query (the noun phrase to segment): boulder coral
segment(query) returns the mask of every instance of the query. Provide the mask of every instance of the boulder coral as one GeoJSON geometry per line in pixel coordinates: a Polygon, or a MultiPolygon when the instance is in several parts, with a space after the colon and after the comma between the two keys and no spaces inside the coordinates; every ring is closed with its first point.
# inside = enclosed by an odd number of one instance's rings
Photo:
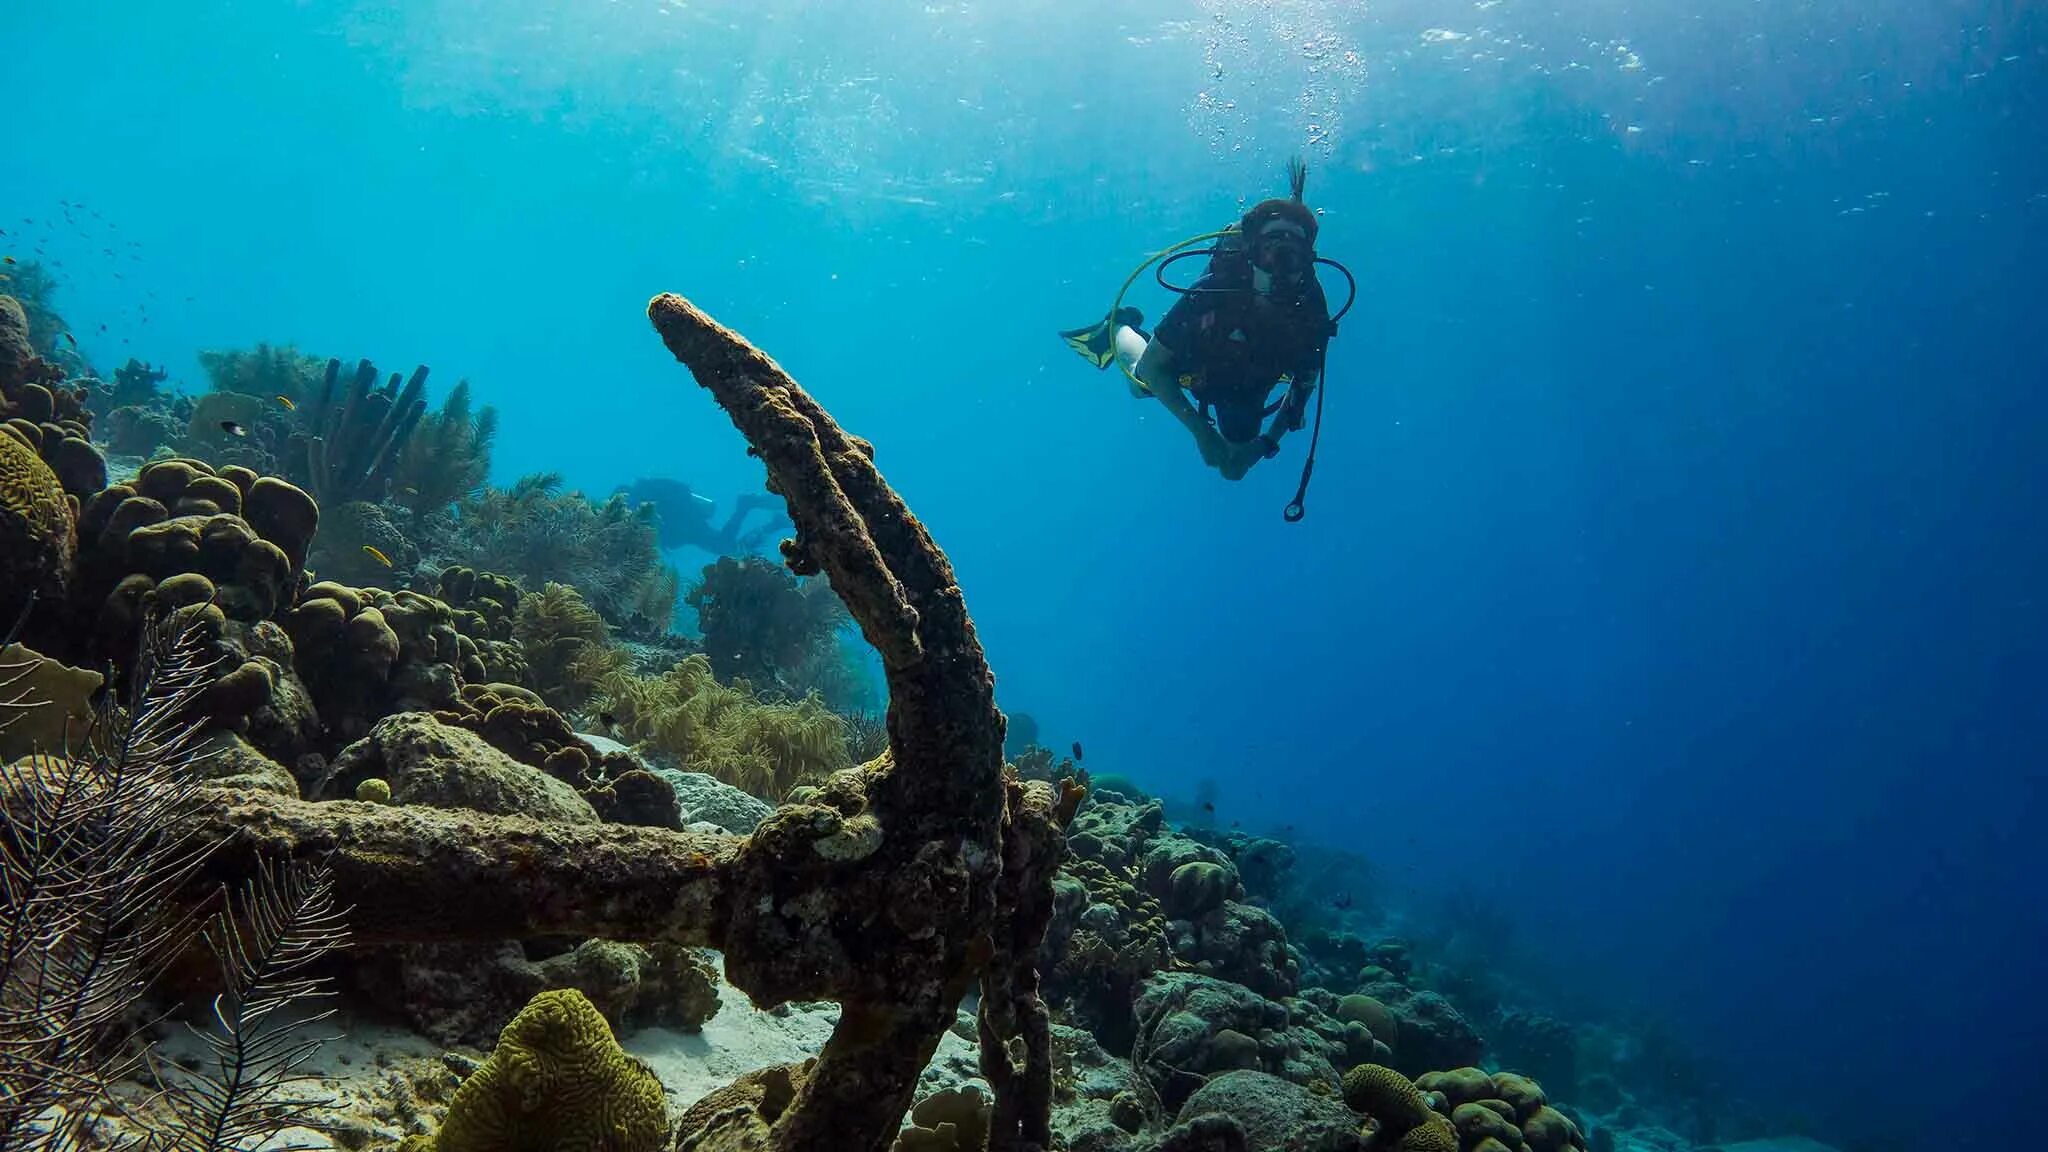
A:
{"type": "Polygon", "coordinates": [[[1146,981],[1135,1002],[1138,1030],[1132,1045],[1132,1060],[1167,1109],[1178,1109],[1191,1092],[1217,1074],[1249,1068],[1325,1094],[1336,1095],[1340,1082],[1335,1061],[1344,1055],[1344,1045],[1330,1041],[1299,1021],[1293,1002],[1272,1001],[1236,983],[1190,973],[1160,972],[1146,981]]]}
{"type": "Polygon", "coordinates": [[[337,744],[360,739],[379,719],[399,712],[462,709],[463,682],[458,667],[475,646],[455,629],[453,612],[439,600],[415,592],[351,587],[324,581],[309,586],[282,622],[296,651],[298,672],[310,690],[325,726],[337,744]]]}
{"type": "Polygon", "coordinates": [[[214,587],[213,603],[230,619],[246,622],[271,619],[294,602],[300,565],[318,522],[318,510],[303,490],[238,466],[215,470],[203,462],[178,458],[153,462],[129,482],[107,487],[84,504],[80,520],[79,592],[74,598],[77,634],[95,637],[99,654],[124,659],[136,636],[144,599],[159,583],[184,575],[202,576],[214,587]]]}
{"type": "Polygon", "coordinates": [[[517,583],[503,576],[455,565],[444,569],[438,576],[435,594],[453,610],[457,631],[470,639],[476,650],[474,661],[466,655],[461,670],[466,681],[473,683],[496,682],[531,687],[530,670],[525,651],[514,635],[515,622],[522,595],[517,583]]]}
{"type": "Polygon", "coordinates": [[[1495,1152],[1496,1148],[1516,1152],[1582,1152],[1588,1145],[1577,1123],[1552,1106],[1540,1085],[1526,1076],[1505,1072],[1489,1074],[1473,1066],[1426,1074],[1416,1079],[1413,1086],[1425,1095],[1435,1113],[1455,1130],[1457,1152],[1495,1152]]]}

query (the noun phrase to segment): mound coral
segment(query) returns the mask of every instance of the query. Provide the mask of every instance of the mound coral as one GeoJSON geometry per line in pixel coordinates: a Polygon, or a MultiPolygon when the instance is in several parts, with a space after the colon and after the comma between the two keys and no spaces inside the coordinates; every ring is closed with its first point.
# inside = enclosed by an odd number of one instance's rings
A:
{"type": "Polygon", "coordinates": [[[281,614],[293,601],[298,585],[297,559],[304,556],[319,516],[307,494],[280,480],[233,467],[216,472],[199,461],[172,459],[149,464],[132,482],[107,487],[84,506],[79,523],[81,547],[64,629],[70,657],[127,668],[145,621],[155,607],[188,611],[224,676],[206,702],[209,714],[234,725],[277,702],[286,706],[265,720],[280,749],[296,753],[303,742],[297,732],[311,720],[270,695],[292,662],[289,644],[273,632],[259,637],[250,629],[281,614]]]}
{"type": "Polygon", "coordinates": [[[986,1095],[974,1086],[968,1085],[935,1093],[918,1102],[910,1112],[910,1125],[897,1138],[891,1152],[979,1152],[986,1147],[991,1108],[986,1095]]]}
{"type": "MultiPolygon", "coordinates": [[[[1466,1067],[1419,1076],[1413,1084],[1433,1110],[1432,1122],[1452,1131],[1453,1141],[1443,1145],[1445,1152],[1499,1152],[1583,1152],[1587,1144],[1577,1124],[1549,1104],[1541,1085],[1528,1077],[1506,1072],[1489,1074],[1475,1067],[1466,1067]]],[[[1386,1068],[1367,1078],[1362,1067],[1346,1075],[1347,1100],[1351,1099],[1352,1076],[1374,1079],[1381,1106],[1387,1106],[1386,1088],[1377,1084],[1382,1074],[1399,1075],[1386,1068]]],[[[1404,1137],[1401,1148],[1407,1152],[1412,1148],[1404,1137]]]]}
{"type": "Polygon", "coordinates": [[[621,1050],[603,1016],[582,992],[563,989],[540,993],[508,1024],[492,1054],[458,1087],[445,1120],[431,1139],[412,1138],[404,1146],[405,1152],[559,1152],[570,1148],[613,1152],[661,1152],[669,1131],[663,1086],[650,1068],[621,1050]]]}
{"type": "Polygon", "coordinates": [[[712,673],[709,657],[696,653],[656,678],[616,674],[606,680],[600,692],[621,736],[689,771],[707,773],[757,796],[778,800],[798,785],[816,783],[851,764],[844,722],[815,699],[772,703],[759,700],[746,687],[721,684],[712,673]]]}
{"type": "Polygon", "coordinates": [[[530,672],[523,649],[513,633],[522,594],[516,583],[504,577],[453,565],[442,571],[437,580],[437,596],[453,609],[457,629],[476,646],[476,665],[465,662],[462,669],[466,682],[529,685],[530,672]]]}
{"type": "MultiPolygon", "coordinates": [[[[6,424],[32,447],[57,476],[66,493],[74,499],[83,500],[105,486],[107,475],[105,461],[90,441],[90,431],[83,417],[43,417],[39,422],[18,416],[6,420],[6,424]]],[[[33,402],[26,409],[46,411],[55,404],[43,400],[52,393],[38,385],[26,385],[19,391],[33,402]]],[[[59,388],[58,394],[70,395],[59,388]]]]}
{"type": "Polygon", "coordinates": [[[378,719],[398,712],[462,709],[460,664],[475,653],[474,645],[455,630],[452,611],[441,601],[410,591],[354,588],[323,581],[307,588],[299,603],[281,620],[296,652],[296,666],[317,705],[331,743],[345,743],[362,737],[378,719]]]}

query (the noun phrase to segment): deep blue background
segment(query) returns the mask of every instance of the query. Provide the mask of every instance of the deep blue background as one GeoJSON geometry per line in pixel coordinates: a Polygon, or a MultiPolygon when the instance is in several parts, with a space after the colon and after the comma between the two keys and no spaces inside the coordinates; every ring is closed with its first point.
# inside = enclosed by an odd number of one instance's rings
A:
{"type": "Polygon", "coordinates": [[[861,435],[954,557],[1010,706],[1087,745],[1090,763],[1173,791],[1213,777],[1229,815],[1364,850],[1398,901],[1468,885],[1501,901],[1552,982],[1667,1012],[1761,1097],[1814,1117],[1837,1142],[1906,1135],[1952,1148],[2008,1148],[2008,1110],[2041,1097],[2048,917],[2040,868],[2048,672],[2042,479],[2048,108],[2041,17],[2017,5],[1905,4],[1465,9],[1393,4],[1345,20],[1312,3],[1131,4],[1108,25],[1092,5],[747,5],[195,3],[7,5],[0,15],[9,128],[0,150],[0,228],[66,262],[62,306],[103,368],[133,352],[198,381],[193,351],[269,340],[472,380],[505,414],[498,478],[549,467],[592,489],[663,472],[724,496],[759,482],[730,428],[644,329],[647,296],[680,289],[769,348],[861,435]],[[1204,473],[1179,430],[1065,353],[1051,332],[1090,319],[1134,260],[1278,188],[1278,161],[1308,141],[1327,252],[1349,262],[1365,290],[1332,353],[1328,426],[1306,523],[1280,523],[1303,443],[1235,487],[1204,473]]]}

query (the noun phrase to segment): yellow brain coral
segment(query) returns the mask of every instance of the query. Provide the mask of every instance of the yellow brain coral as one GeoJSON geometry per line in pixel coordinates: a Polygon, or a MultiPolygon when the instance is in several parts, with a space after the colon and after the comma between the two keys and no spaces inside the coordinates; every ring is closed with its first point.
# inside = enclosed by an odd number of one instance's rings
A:
{"type": "Polygon", "coordinates": [[[61,598],[75,548],[74,515],[58,477],[16,429],[0,423],[0,607],[9,623],[30,594],[50,600],[61,598]]]}
{"type": "Polygon", "coordinates": [[[1432,1116],[1429,1120],[1411,1129],[1403,1135],[1398,1146],[1401,1152],[1458,1152],[1459,1144],[1457,1132],[1450,1122],[1439,1116],[1432,1116]]]}
{"type": "Polygon", "coordinates": [[[603,1016],[584,994],[572,988],[541,992],[506,1026],[492,1055],[457,1089],[446,1118],[432,1141],[433,1152],[658,1152],[667,1145],[669,1131],[663,1087],[651,1070],[619,1048],[603,1016]]]}
{"type": "Polygon", "coordinates": [[[1378,1121],[1384,1134],[1397,1135],[1427,1124],[1434,1116],[1420,1091],[1413,1082],[1394,1069],[1376,1064],[1360,1064],[1346,1072],[1343,1079],[1344,1098],[1349,1107],[1378,1121]]]}

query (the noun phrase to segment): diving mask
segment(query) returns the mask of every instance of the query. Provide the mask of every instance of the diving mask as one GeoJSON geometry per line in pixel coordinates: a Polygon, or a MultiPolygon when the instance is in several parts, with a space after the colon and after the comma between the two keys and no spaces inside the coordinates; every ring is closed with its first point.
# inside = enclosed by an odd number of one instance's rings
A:
{"type": "Polygon", "coordinates": [[[1255,266],[1280,281],[1293,282],[1305,275],[1314,262],[1314,250],[1305,230],[1287,220],[1273,220],[1258,231],[1251,248],[1251,257],[1255,266]]]}

